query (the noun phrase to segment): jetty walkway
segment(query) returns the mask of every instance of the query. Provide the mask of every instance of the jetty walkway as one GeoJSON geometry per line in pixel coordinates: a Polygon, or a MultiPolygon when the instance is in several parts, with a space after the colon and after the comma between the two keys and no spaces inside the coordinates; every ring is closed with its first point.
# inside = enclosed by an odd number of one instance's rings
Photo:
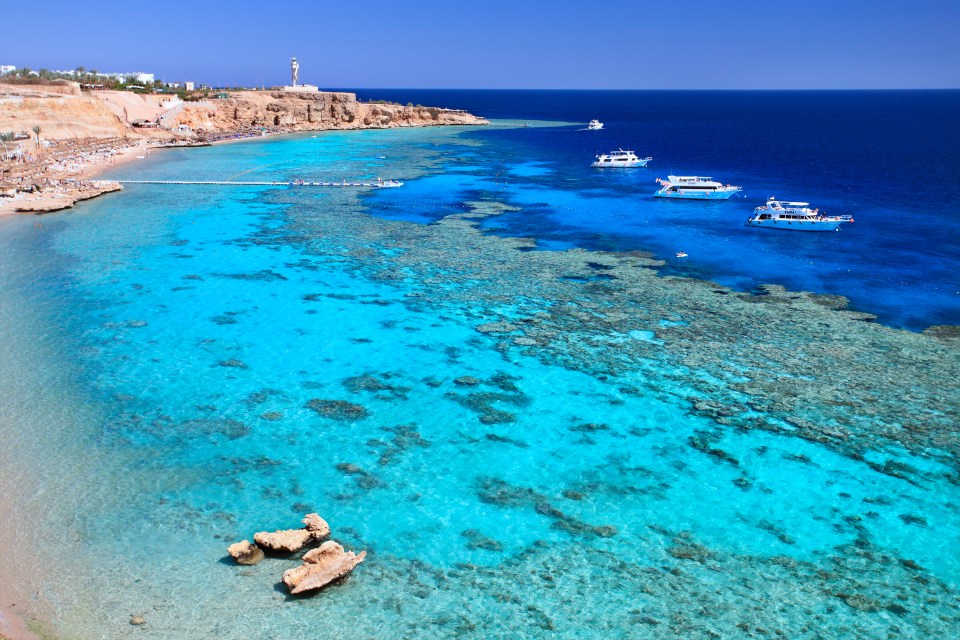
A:
{"type": "Polygon", "coordinates": [[[353,182],[348,181],[334,182],[286,181],[198,181],[176,180],[114,180],[113,182],[124,184],[188,185],[213,185],[236,186],[280,186],[303,187],[358,187],[381,188],[391,188],[403,186],[402,182],[395,181],[353,182]]]}

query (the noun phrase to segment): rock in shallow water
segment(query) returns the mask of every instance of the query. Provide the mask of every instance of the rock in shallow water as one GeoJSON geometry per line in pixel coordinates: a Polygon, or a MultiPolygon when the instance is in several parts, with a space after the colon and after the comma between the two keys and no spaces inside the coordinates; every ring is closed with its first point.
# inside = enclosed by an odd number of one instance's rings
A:
{"type": "Polygon", "coordinates": [[[319,540],[328,536],[331,530],[327,522],[315,513],[311,513],[304,516],[303,523],[307,530],[311,532],[315,540],[319,540]]]}
{"type": "Polygon", "coordinates": [[[301,529],[279,530],[272,532],[259,532],[255,534],[254,539],[257,545],[272,551],[292,553],[298,551],[308,544],[319,540],[329,535],[331,527],[316,513],[306,515],[303,521],[306,527],[301,529]]]}
{"type": "Polygon", "coordinates": [[[256,545],[246,540],[228,546],[228,553],[235,559],[238,564],[245,565],[254,565],[260,562],[264,557],[263,551],[256,545]]]}
{"type": "Polygon", "coordinates": [[[341,545],[331,540],[326,542],[316,549],[309,551],[303,558],[304,562],[301,566],[285,571],[283,575],[283,580],[292,595],[307,591],[321,588],[338,579],[348,574],[360,563],[364,560],[366,555],[365,550],[357,554],[351,551],[345,551],[341,545]]]}
{"type": "Polygon", "coordinates": [[[312,533],[305,529],[293,529],[289,530],[278,530],[274,532],[259,532],[255,534],[254,539],[257,545],[272,551],[292,553],[298,551],[311,542],[314,539],[312,533]]]}

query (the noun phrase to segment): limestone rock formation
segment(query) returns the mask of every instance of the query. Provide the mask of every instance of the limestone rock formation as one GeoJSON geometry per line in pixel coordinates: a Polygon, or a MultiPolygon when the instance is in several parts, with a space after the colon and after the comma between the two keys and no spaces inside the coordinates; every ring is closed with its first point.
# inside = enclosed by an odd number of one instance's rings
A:
{"type": "Polygon", "coordinates": [[[348,574],[360,563],[365,559],[366,551],[356,554],[351,551],[345,551],[341,545],[333,540],[329,540],[316,549],[309,551],[303,558],[304,562],[301,566],[285,571],[283,575],[283,580],[292,595],[321,588],[348,574]]]}
{"type": "Polygon", "coordinates": [[[305,528],[300,529],[278,530],[274,532],[257,532],[254,537],[256,544],[271,551],[292,553],[298,551],[308,544],[318,541],[329,535],[330,527],[317,513],[305,515],[303,521],[305,528]]]}
{"type": "Polygon", "coordinates": [[[133,131],[112,112],[104,101],[95,96],[81,95],[77,85],[75,90],[66,91],[57,86],[46,86],[12,85],[0,83],[0,132],[29,132],[34,125],[41,128],[43,140],[72,140],[86,138],[122,138],[133,131]]]}
{"type": "Polygon", "coordinates": [[[122,190],[122,185],[116,182],[99,180],[80,182],[69,184],[62,184],[54,188],[45,199],[41,200],[18,203],[14,206],[15,211],[25,213],[48,213],[65,209],[72,207],[77,202],[93,198],[103,194],[122,190]]]}
{"type": "Polygon", "coordinates": [[[487,120],[459,110],[431,107],[359,102],[354,93],[317,91],[297,93],[249,90],[229,92],[225,98],[174,102],[168,94],[137,94],[126,91],[105,91],[81,92],[78,83],[19,85],[0,82],[0,131],[28,132],[33,125],[41,126],[43,140],[54,141],[144,139],[167,142],[193,140],[198,132],[209,135],[258,131],[262,128],[293,131],[487,124],[487,120]],[[131,126],[136,119],[154,122],[161,119],[161,128],[142,129],[131,126]]]}
{"type": "Polygon", "coordinates": [[[305,529],[291,529],[289,530],[278,530],[274,532],[259,532],[255,534],[254,539],[257,545],[272,551],[292,553],[298,551],[308,544],[313,540],[313,536],[311,532],[305,529]]]}
{"type": "Polygon", "coordinates": [[[246,540],[228,546],[228,553],[235,559],[238,564],[245,565],[254,565],[260,562],[264,557],[263,551],[256,545],[246,540]]]}
{"type": "Polygon", "coordinates": [[[176,123],[188,126],[193,130],[211,133],[270,127],[280,127],[293,131],[340,129],[384,128],[438,125],[466,125],[487,124],[486,120],[458,110],[430,107],[358,102],[355,94],[343,92],[302,92],[294,93],[271,91],[236,91],[221,99],[187,103],[177,116],[176,123]]]}
{"type": "Polygon", "coordinates": [[[327,522],[316,513],[306,514],[303,520],[303,523],[308,531],[310,531],[313,536],[314,540],[318,541],[328,536],[331,530],[327,522]]]}

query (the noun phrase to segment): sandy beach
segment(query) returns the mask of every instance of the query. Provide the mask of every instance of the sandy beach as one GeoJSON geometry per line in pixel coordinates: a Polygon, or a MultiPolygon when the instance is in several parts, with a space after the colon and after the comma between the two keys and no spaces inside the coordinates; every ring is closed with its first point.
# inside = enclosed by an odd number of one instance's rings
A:
{"type": "MultiPolygon", "coordinates": [[[[104,173],[123,165],[135,162],[164,149],[177,147],[144,140],[90,151],[79,151],[61,160],[51,163],[42,162],[22,163],[20,175],[15,182],[0,182],[0,201],[0,215],[21,214],[40,214],[63,210],[72,206],[77,202],[122,189],[121,184],[111,181],[97,179],[104,173]]],[[[226,138],[208,143],[221,145],[283,134],[287,131],[278,131],[252,137],[226,138]]]]}
{"type": "Polygon", "coordinates": [[[25,614],[21,607],[19,599],[16,595],[0,585],[0,633],[0,638],[7,640],[37,640],[38,636],[29,630],[25,621],[25,614]]]}
{"type": "Polygon", "coordinates": [[[0,185],[0,215],[16,213],[44,213],[68,208],[76,202],[119,189],[119,184],[94,179],[103,172],[134,160],[149,151],[145,142],[112,146],[88,151],[82,149],[51,162],[40,161],[31,163],[23,163],[16,167],[18,174],[15,178],[6,178],[0,185]]]}

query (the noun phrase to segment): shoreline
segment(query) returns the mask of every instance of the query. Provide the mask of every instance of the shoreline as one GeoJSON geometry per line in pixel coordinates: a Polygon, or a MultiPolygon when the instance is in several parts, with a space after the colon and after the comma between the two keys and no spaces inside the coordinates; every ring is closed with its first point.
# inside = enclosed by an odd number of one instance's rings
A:
{"type": "Polygon", "coordinates": [[[139,144],[113,148],[109,152],[96,154],[50,171],[50,166],[37,162],[35,171],[20,178],[16,193],[11,197],[0,198],[0,215],[27,214],[39,215],[70,208],[77,202],[122,189],[119,183],[97,179],[104,171],[129,163],[150,147],[141,141],[139,144]]]}
{"type": "MultiPolygon", "coordinates": [[[[30,622],[42,624],[38,619],[33,617],[17,603],[19,599],[16,593],[0,584],[0,639],[7,640],[41,640],[40,636],[30,630],[30,622]]],[[[5,548],[4,553],[9,552],[5,548]]]]}
{"type": "Polygon", "coordinates": [[[0,113],[0,130],[22,131],[11,151],[5,144],[0,162],[0,215],[19,213],[42,214],[69,208],[79,201],[122,189],[120,184],[99,179],[102,174],[160,148],[207,146],[304,132],[484,125],[490,122],[462,110],[384,103],[359,103],[355,94],[343,92],[287,93],[280,91],[231,91],[215,100],[182,101],[165,96],[139,96],[116,91],[82,92],[79,84],[26,86],[0,83],[0,96],[5,96],[0,113]],[[34,136],[26,132],[26,124],[36,122],[34,136]]]}
{"type": "MultiPolygon", "coordinates": [[[[216,146],[261,140],[287,135],[304,134],[309,132],[379,130],[402,127],[371,126],[359,128],[332,128],[266,131],[256,135],[237,134],[215,140],[184,144],[161,143],[144,139],[134,144],[111,148],[109,152],[71,163],[68,169],[49,171],[49,165],[44,166],[41,162],[36,162],[36,172],[29,177],[20,178],[33,186],[41,187],[41,191],[19,192],[14,197],[0,197],[0,216],[19,214],[26,215],[41,215],[71,208],[78,202],[122,190],[121,183],[100,178],[106,172],[131,163],[153,152],[168,149],[216,146]]],[[[438,124],[418,126],[479,126],[469,124],[457,125],[438,124]]]]}

